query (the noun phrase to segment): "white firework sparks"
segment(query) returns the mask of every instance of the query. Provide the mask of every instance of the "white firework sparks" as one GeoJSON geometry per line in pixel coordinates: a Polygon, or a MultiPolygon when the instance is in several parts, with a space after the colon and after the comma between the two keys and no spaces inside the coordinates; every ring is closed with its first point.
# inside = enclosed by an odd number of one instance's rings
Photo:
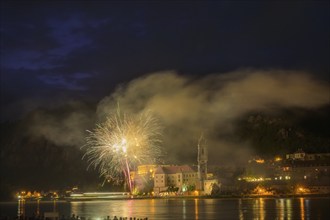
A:
{"type": "Polygon", "coordinates": [[[159,146],[161,142],[161,129],[156,119],[148,112],[136,116],[118,113],[107,119],[106,122],[97,125],[93,131],[88,131],[89,133],[86,139],[86,152],[84,156],[88,158],[89,165],[99,170],[100,175],[118,182],[125,179],[129,187],[130,191],[132,191],[132,183],[130,175],[130,171],[140,164],[145,164],[154,163],[161,155],[161,151],[159,146]]]}

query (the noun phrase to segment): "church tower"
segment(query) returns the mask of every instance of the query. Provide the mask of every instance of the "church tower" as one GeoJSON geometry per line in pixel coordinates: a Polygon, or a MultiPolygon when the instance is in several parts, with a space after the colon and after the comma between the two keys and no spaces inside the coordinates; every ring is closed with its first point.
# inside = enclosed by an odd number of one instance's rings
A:
{"type": "Polygon", "coordinates": [[[202,134],[199,139],[198,144],[198,155],[197,160],[198,164],[198,168],[199,190],[203,191],[204,189],[204,180],[208,179],[207,178],[207,161],[208,157],[207,154],[206,141],[204,138],[203,134],[202,134]]]}

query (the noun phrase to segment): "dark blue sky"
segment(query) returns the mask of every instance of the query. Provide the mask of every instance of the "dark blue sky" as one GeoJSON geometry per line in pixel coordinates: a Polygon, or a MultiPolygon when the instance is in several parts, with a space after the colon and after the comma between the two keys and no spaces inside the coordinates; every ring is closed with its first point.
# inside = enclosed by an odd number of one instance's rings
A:
{"type": "Polygon", "coordinates": [[[220,2],[214,1],[204,2],[146,1],[140,2],[80,1],[55,1],[51,3],[45,3],[33,1],[1,1],[1,117],[10,117],[38,106],[73,99],[96,102],[113,91],[116,86],[148,73],[165,70],[176,70],[182,74],[201,75],[226,72],[242,68],[281,69],[300,70],[307,71],[325,80],[329,80],[330,66],[330,3],[326,1],[304,1],[263,3],[255,1],[246,1],[220,2]]]}

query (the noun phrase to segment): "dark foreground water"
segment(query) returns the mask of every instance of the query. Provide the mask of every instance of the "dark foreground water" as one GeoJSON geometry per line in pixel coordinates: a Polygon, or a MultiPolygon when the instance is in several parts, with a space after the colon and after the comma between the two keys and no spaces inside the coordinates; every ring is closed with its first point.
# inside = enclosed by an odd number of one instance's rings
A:
{"type": "Polygon", "coordinates": [[[286,219],[330,219],[330,198],[261,198],[239,199],[190,199],[154,199],[132,200],[118,200],[96,201],[74,202],[57,201],[55,202],[46,202],[28,201],[24,203],[20,202],[4,202],[0,203],[1,216],[7,216],[14,217],[20,214],[27,216],[33,216],[34,212],[41,215],[45,212],[49,212],[56,211],[67,218],[73,214],[89,219],[98,219],[102,220],[109,216],[112,220],[114,216],[121,217],[130,217],[143,218],[148,217],[149,220],[159,220],[198,219],[202,220],[207,219],[286,219]]]}

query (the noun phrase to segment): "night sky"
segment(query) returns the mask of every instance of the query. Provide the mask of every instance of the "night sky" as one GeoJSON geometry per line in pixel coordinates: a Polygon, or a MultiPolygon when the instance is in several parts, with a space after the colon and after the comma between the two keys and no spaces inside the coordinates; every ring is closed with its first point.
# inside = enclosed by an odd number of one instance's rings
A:
{"type": "Polygon", "coordinates": [[[181,75],[187,75],[199,78],[211,73],[219,74],[240,69],[272,69],[301,70],[309,73],[322,81],[329,81],[330,61],[330,3],[326,1],[261,2],[255,1],[202,1],[143,1],[139,2],[121,1],[65,1],[41,2],[35,1],[1,1],[1,120],[16,119],[25,113],[39,106],[55,106],[70,100],[97,102],[114,91],[118,85],[125,83],[146,74],[172,69],[181,75]]]}
{"type": "Polygon", "coordinates": [[[87,132],[118,110],[134,116],[151,111],[159,121],[162,129],[162,147],[166,164],[196,164],[198,139],[202,133],[207,141],[209,165],[236,165],[258,154],[268,155],[291,153],[301,147],[308,152],[329,152],[330,92],[330,2],[324,1],[122,1],[1,1],[0,37],[1,41],[1,95],[0,104],[1,108],[0,171],[5,181],[0,182],[0,197],[22,187],[41,189],[72,186],[98,180],[97,171],[86,172],[87,160],[82,158],[87,132]]]}

